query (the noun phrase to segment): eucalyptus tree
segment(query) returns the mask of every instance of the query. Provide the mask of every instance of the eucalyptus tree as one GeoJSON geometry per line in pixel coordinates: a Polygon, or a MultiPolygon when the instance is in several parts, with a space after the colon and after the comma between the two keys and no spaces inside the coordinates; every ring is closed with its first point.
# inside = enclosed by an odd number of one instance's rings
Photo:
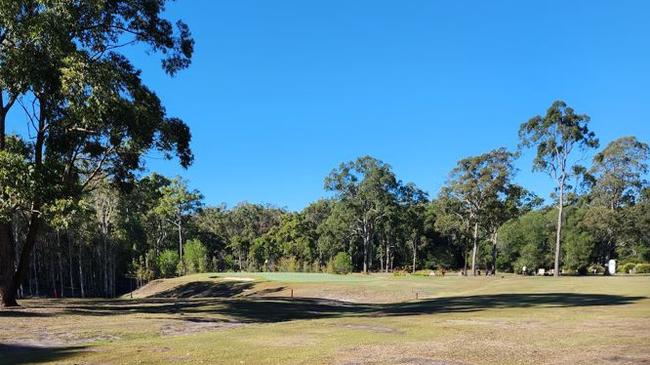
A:
{"type": "Polygon", "coordinates": [[[189,190],[186,182],[179,177],[172,179],[170,184],[160,187],[161,196],[157,206],[154,208],[154,212],[159,216],[166,220],[176,228],[178,240],[178,247],[179,257],[183,271],[185,271],[185,263],[183,255],[184,232],[183,227],[187,219],[201,208],[203,196],[196,190],[189,190]]]}
{"type": "Polygon", "coordinates": [[[411,246],[412,256],[412,272],[416,272],[417,254],[418,250],[424,238],[426,219],[426,213],[428,201],[427,193],[420,189],[412,183],[407,183],[401,187],[399,198],[400,205],[403,211],[404,218],[403,223],[407,231],[407,239],[411,246]]]}
{"type": "Polygon", "coordinates": [[[350,227],[352,232],[362,239],[363,272],[367,273],[371,263],[370,258],[373,242],[378,224],[387,217],[390,207],[396,205],[396,196],[399,184],[389,165],[369,156],[363,156],[354,161],[343,163],[338,168],[333,170],[325,180],[325,189],[336,193],[344,208],[350,212],[353,220],[350,227]]]}
{"type": "Polygon", "coordinates": [[[597,148],[599,144],[598,140],[588,126],[590,118],[587,114],[576,114],[573,108],[569,107],[562,101],[555,101],[543,116],[537,115],[520,126],[519,135],[522,147],[536,147],[536,155],[533,162],[533,171],[545,172],[554,180],[557,199],[557,207],[558,211],[555,246],[554,276],[560,276],[560,257],[563,210],[565,206],[565,195],[570,187],[569,182],[572,175],[582,170],[576,163],[575,155],[578,150],[584,150],[590,148],[597,148]]]}
{"type": "Polygon", "coordinates": [[[248,203],[240,203],[229,211],[227,215],[226,234],[228,241],[228,246],[236,256],[239,270],[246,270],[249,265],[246,261],[249,255],[249,251],[255,240],[268,232],[271,228],[279,223],[283,214],[285,214],[284,210],[272,206],[248,203]]]}
{"type": "Polygon", "coordinates": [[[350,210],[340,201],[330,200],[325,211],[327,215],[320,218],[324,218],[318,225],[316,229],[317,239],[316,247],[318,252],[319,260],[321,265],[327,264],[332,259],[340,252],[346,252],[351,257],[355,257],[357,242],[359,238],[350,228],[350,222],[354,222],[355,218],[350,210]]]}
{"type": "Polygon", "coordinates": [[[143,153],[153,148],[163,151],[167,157],[178,156],[182,166],[188,166],[192,160],[189,129],[182,120],[168,117],[158,97],[142,83],[139,71],[133,67],[123,51],[125,46],[139,44],[162,56],[162,69],[171,76],[190,64],[194,43],[188,27],[180,21],[175,26],[163,16],[166,0],[140,1],[115,0],[89,2],[85,1],[1,0],[0,5],[0,160],[4,171],[16,171],[23,182],[3,181],[1,188],[5,210],[0,223],[0,300],[2,306],[14,306],[16,290],[21,284],[41,225],[42,213],[58,199],[77,198],[105,175],[121,182],[132,177],[132,171],[141,166],[143,153]],[[27,212],[29,220],[23,240],[16,246],[12,231],[12,217],[17,212],[27,212]],[[8,116],[13,111],[28,121],[28,132],[18,136],[7,136],[8,116]],[[17,139],[26,149],[23,154],[10,147],[10,139],[17,139]]]}
{"type": "Polygon", "coordinates": [[[94,189],[90,195],[90,201],[96,215],[96,220],[101,240],[101,247],[97,250],[102,253],[101,267],[102,265],[103,291],[104,295],[113,297],[115,294],[115,258],[114,243],[112,238],[118,218],[118,206],[120,198],[117,191],[110,186],[107,181],[103,181],[94,189]]]}
{"type": "Polygon", "coordinates": [[[479,231],[482,225],[489,217],[491,210],[502,195],[506,193],[514,170],[512,165],[515,155],[504,148],[500,148],[481,155],[460,160],[457,165],[451,172],[446,186],[442,191],[447,197],[456,201],[457,215],[461,216],[465,227],[471,227],[473,242],[471,264],[472,275],[476,275],[476,258],[479,240],[479,231]]]}
{"type": "Polygon", "coordinates": [[[434,201],[431,209],[435,219],[433,225],[434,229],[448,239],[453,247],[457,249],[462,257],[463,263],[462,273],[466,275],[468,260],[467,256],[468,244],[471,240],[472,234],[471,224],[461,201],[453,195],[448,187],[443,187],[438,196],[434,201]]]}
{"type": "MultiPolygon", "coordinates": [[[[488,236],[488,240],[492,243],[492,270],[494,274],[497,269],[498,235],[500,227],[510,220],[521,216],[531,211],[535,208],[542,204],[542,200],[533,193],[516,184],[508,183],[502,191],[497,195],[496,199],[492,199],[486,207],[483,216],[483,225],[488,236]]],[[[514,170],[510,169],[511,173],[514,170]]]]}
{"type": "Polygon", "coordinates": [[[626,205],[631,205],[637,200],[642,189],[646,184],[644,177],[648,171],[648,161],[650,157],[650,147],[633,136],[619,138],[611,142],[600,152],[595,155],[592,166],[589,172],[593,179],[593,185],[590,194],[596,204],[615,210],[626,205]]]}
{"type": "Polygon", "coordinates": [[[648,160],[650,156],[650,149],[647,144],[639,141],[634,137],[629,136],[617,139],[608,144],[602,151],[595,155],[592,166],[589,171],[591,186],[589,195],[591,202],[590,206],[584,217],[582,224],[598,239],[600,248],[599,253],[603,261],[609,260],[615,253],[618,245],[625,244],[625,233],[626,227],[635,225],[626,218],[630,215],[623,211],[636,204],[639,199],[642,190],[647,184],[644,178],[648,171],[648,160]]]}

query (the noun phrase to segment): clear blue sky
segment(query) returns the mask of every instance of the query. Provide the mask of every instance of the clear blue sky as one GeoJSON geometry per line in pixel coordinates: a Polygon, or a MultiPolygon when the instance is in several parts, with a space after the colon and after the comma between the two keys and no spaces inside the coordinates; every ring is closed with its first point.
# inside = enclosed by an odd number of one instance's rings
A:
{"type": "MultiPolygon", "coordinates": [[[[183,118],[191,127],[196,161],[187,171],[151,155],[148,168],[169,175],[182,175],[213,204],[244,201],[269,203],[298,210],[324,194],[323,178],[341,162],[368,154],[391,164],[400,179],[414,182],[435,196],[457,160],[502,146],[515,148],[519,123],[545,111],[554,99],[563,99],[578,111],[592,116],[592,127],[604,144],[619,136],[632,135],[650,143],[650,1],[482,1],[250,1],[180,0],[170,5],[168,15],[188,22],[197,42],[192,67],[171,79],[161,73],[158,59],[138,53],[134,58],[147,83],[157,91],[171,115],[183,118]]],[[[520,159],[517,182],[545,197],[552,187],[546,175],[530,173],[530,153],[520,159]]]]}

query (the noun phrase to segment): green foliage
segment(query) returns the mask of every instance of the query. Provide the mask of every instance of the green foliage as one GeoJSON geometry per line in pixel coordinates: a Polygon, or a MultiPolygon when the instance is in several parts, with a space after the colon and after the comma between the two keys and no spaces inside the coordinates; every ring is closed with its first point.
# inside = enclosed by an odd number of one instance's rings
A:
{"type": "Polygon", "coordinates": [[[200,240],[196,239],[191,240],[187,241],[184,247],[184,251],[183,260],[188,274],[206,272],[208,267],[208,253],[206,248],[200,240]]]}
{"type": "Polygon", "coordinates": [[[167,249],[161,252],[157,258],[157,262],[158,270],[161,276],[162,277],[167,278],[175,276],[177,271],[177,268],[180,262],[178,253],[176,251],[167,249]]]}
{"type": "Polygon", "coordinates": [[[277,264],[277,271],[284,272],[295,272],[304,271],[301,266],[298,260],[294,257],[290,256],[291,257],[284,257],[280,258],[277,264]]]}
{"type": "Polygon", "coordinates": [[[637,264],[635,263],[630,262],[619,266],[618,268],[618,272],[629,274],[633,273],[635,268],[637,264]]]}
{"type": "MultiPolygon", "coordinates": [[[[598,140],[588,127],[590,117],[585,114],[576,114],[574,110],[562,101],[555,101],[549,108],[544,116],[537,115],[521,125],[519,132],[522,147],[536,147],[536,154],[533,164],[533,170],[547,172],[555,178],[561,178],[563,174],[567,174],[571,172],[563,169],[572,167],[562,164],[567,161],[575,146],[593,148],[598,146],[598,140]]],[[[562,180],[562,184],[567,182],[562,180]]]]}
{"type": "Polygon", "coordinates": [[[634,273],[639,274],[645,274],[650,273],[650,264],[646,263],[639,263],[641,264],[637,264],[634,268],[634,273]]]}
{"type": "Polygon", "coordinates": [[[614,209],[635,203],[644,185],[643,177],[648,171],[648,160],[650,156],[650,147],[645,143],[639,141],[634,137],[629,136],[619,138],[611,142],[600,152],[594,157],[594,161],[590,171],[590,181],[593,185],[590,195],[596,204],[609,208],[614,209]]]}
{"type": "Polygon", "coordinates": [[[583,230],[580,224],[584,219],[585,214],[585,210],[579,208],[567,211],[567,226],[564,235],[564,245],[563,266],[565,269],[574,270],[580,274],[586,274],[589,265],[593,262],[593,254],[596,247],[596,242],[592,236],[587,231],[583,230]]]}
{"type": "Polygon", "coordinates": [[[605,266],[598,264],[592,264],[587,268],[589,273],[592,274],[604,274],[606,270],[607,270],[605,266]]]}
{"type": "Polygon", "coordinates": [[[338,252],[332,261],[332,272],[338,274],[347,274],[351,272],[353,268],[352,261],[350,255],[344,252],[338,252]]]}
{"type": "Polygon", "coordinates": [[[552,234],[552,217],[548,216],[553,212],[533,211],[513,220],[510,220],[501,227],[498,235],[499,239],[498,243],[499,254],[497,258],[497,268],[502,271],[521,272],[522,267],[526,266],[528,270],[539,268],[549,268],[551,261],[551,248],[550,242],[552,234]]]}
{"type": "Polygon", "coordinates": [[[0,219],[4,220],[8,220],[17,209],[21,208],[25,209],[33,197],[33,183],[31,179],[30,172],[31,167],[26,157],[19,154],[7,151],[0,151],[0,219]]]}
{"type": "Polygon", "coordinates": [[[387,217],[397,202],[397,196],[399,192],[400,184],[388,164],[369,156],[364,156],[356,160],[341,164],[338,169],[334,169],[325,180],[325,189],[335,193],[340,201],[340,207],[347,212],[340,217],[349,217],[348,224],[349,236],[353,235],[359,237],[362,243],[360,249],[362,256],[362,268],[366,273],[370,264],[373,241],[377,228],[387,217]]]}

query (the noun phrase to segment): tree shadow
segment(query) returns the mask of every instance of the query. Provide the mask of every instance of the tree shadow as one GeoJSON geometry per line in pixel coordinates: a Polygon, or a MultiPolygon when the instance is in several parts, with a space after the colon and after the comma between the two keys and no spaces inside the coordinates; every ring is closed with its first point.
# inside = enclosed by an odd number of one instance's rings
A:
{"type": "Polygon", "coordinates": [[[221,314],[235,317],[244,322],[277,322],[304,319],[312,319],[334,317],[377,317],[476,312],[491,309],[524,308],[546,307],[551,308],[620,305],[630,304],[646,297],[630,297],[614,295],[562,293],[543,294],[507,294],[443,297],[410,302],[383,304],[361,304],[328,300],[302,298],[298,299],[283,298],[271,300],[266,299],[227,301],[223,306],[213,310],[221,314]]]}
{"type": "Polygon", "coordinates": [[[246,290],[253,288],[253,283],[249,282],[217,282],[219,283],[204,281],[205,282],[198,281],[200,282],[192,282],[181,285],[154,295],[158,298],[212,298],[219,297],[226,298],[233,297],[242,293],[246,290]]]}
{"type": "Polygon", "coordinates": [[[42,363],[57,361],[60,361],[80,352],[84,351],[85,347],[81,346],[63,347],[48,347],[13,344],[6,344],[0,343],[0,364],[7,365],[12,365],[42,363]]]}
{"type": "Polygon", "coordinates": [[[71,305],[64,310],[68,313],[95,315],[115,315],[131,313],[176,313],[185,315],[196,320],[197,316],[218,315],[226,316],[243,323],[264,323],[297,320],[342,317],[376,317],[420,315],[444,313],[464,313],[495,309],[522,308],[552,308],[625,305],[633,303],[646,297],[597,294],[554,293],[531,293],[529,294],[504,294],[442,297],[409,302],[381,304],[355,303],[317,298],[290,298],[286,297],[268,298],[237,298],[233,299],[213,298],[183,299],[179,300],[165,299],[147,299],[94,302],[81,305],[71,305]]]}
{"type": "Polygon", "coordinates": [[[16,310],[4,309],[0,309],[0,318],[5,317],[27,318],[30,317],[50,317],[53,315],[50,313],[46,313],[32,312],[28,310],[22,310],[20,309],[16,310]]]}

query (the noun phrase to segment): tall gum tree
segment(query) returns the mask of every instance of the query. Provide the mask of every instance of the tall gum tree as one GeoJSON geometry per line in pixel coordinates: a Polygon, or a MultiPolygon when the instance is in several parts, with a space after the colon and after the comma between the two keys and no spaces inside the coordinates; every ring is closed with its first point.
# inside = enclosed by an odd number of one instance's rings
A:
{"type": "Polygon", "coordinates": [[[189,190],[186,181],[177,176],[168,185],[160,187],[160,192],[161,196],[158,204],[154,209],[154,213],[166,220],[176,228],[177,232],[179,256],[183,273],[185,273],[186,269],[184,259],[184,238],[183,227],[186,220],[201,208],[203,196],[196,190],[189,190]]]}
{"type": "Polygon", "coordinates": [[[600,152],[595,155],[592,166],[589,170],[587,181],[592,185],[589,193],[590,205],[582,224],[589,229],[600,242],[599,251],[602,261],[607,262],[616,252],[619,245],[626,244],[624,231],[635,224],[626,221],[627,215],[623,213],[624,209],[634,206],[639,200],[642,190],[647,184],[643,177],[647,174],[650,155],[650,147],[632,136],[618,138],[611,142],[600,152]]]}
{"type": "Polygon", "coordinates": [[[397,204],[396,197],[398,192],[399,184],[389,165],[369,156],[365,156],[350,162],[341,164],[338,169],[334,169],[325,180],[325,190],[335,192],[341,200],[341,204],[350,214],[353,220],[350,228],[362,241],[363,273],[368,273],[372,247],[378,225],[389,215],[391,208],[397,204]]]}
{"type": "Polygon", "coordinates": [[[194,43],[188,28],[182,21],[174,24],[162,17],[167,0],[48,1],[41,0],[0,0],[0,161],[3,176],[15,171],[23,181],[1,178],[0,195],[3,207],[0,219],[0,306],[16,306],[16,291],[22,283],[41,224],[43,213],[59,199],[77,199],[105,176],[116,182],[132,179],[134,170],[142,166],[141,157],[146,150],[157,149],[170,158],[176,155],[184,167],[192,162],[189,129],[182,120],[168,117],[158,97],[141,82],[140,73],[121,52],[125,46],[139,44],[162,56],[162,68],[168,74],[173,75],[190,64],[194,43]],[[15,121],[27,120],[29,132],[23,135],[7,136],[10,113],[16,113],[15,121]],[[14,216],[19,213],[29,216],[26,232],[15,237],[12,233],[14,216]],[[13,140],[26,148],[19,150],[10,147],[13,140]]]}
{"type": "Polygon", "coordinates": [[[472,243],[471,271],[474,276],[476,273],[476,258],[478,250],[479,234],[483,224],[487,219],[491,207],[495,206],[495,202],[500,198],[500,194],[505,194],[514,170],[512,164],[516,155],[502,147],[484,154],[460,160],[450,174],[446,187],[441,191],[442,195],[457,201],[457,214],[464,223],[460,225],[471,229],[472,243]]]}
{"type": "Polygon", "coordinates": [[[533,171],[545,172],[554,180],[558,208],[555,247],[554,274],[557,278],[560,274],[560,264],[561,236],[566,193],[570,187],[569,182],[572,175],[576,172],[581,170],[575,163],[575,157],[577,150],[584,150],[598,147],[599,143],[595,135],[588,127],[590,117],[585,114],[578,114],[563,101],[555,101],[549,108],[544,116],[537,115],[521,125],[519,131],[520,147],[528,148],[532,147],[536,148],[536,154],[533,163],[533,171]]]}

